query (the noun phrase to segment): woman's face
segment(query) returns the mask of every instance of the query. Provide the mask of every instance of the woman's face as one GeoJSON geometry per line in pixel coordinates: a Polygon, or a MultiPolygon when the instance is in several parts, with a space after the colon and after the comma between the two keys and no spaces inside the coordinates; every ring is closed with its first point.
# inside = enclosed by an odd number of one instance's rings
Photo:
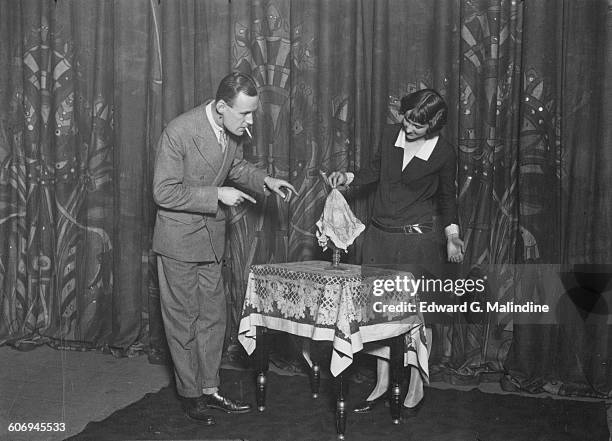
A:
{"type": "Polygon", "coordinates": [[[424,137],[427,135],[428,125],[424,124],[420,124],[415,122],[410,119],[411,111],[407,111],[404,115],[404,117],[402,121],[403,129],[405,133],[405,137],[407,141],[414,141],[424,137]]]}

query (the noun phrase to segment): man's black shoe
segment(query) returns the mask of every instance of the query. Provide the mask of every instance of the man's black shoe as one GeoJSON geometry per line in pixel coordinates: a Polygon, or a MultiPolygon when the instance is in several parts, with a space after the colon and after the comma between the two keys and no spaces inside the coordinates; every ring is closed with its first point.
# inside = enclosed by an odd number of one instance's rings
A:
{"type": "Polygon", "coordinates": [[[204,394],[202,397],[202,402],[206,404],[210,408],[221,410],[226,412],[235,414],[246,413],[251,411],[251,406],[250,404],[235,400],[232,400],[226,397],[221,396],[218,392],[211,394],[204,394]]]}
{"type": "Polygon", "coordinates": [[[206,425],[212,425],[216,424],[214,417],[208,413],[208,409],[206,405],[202,402],[202,397],[193,398],[181,397],[182,402],[184,411],[186,415],[190,418],[198,421],[206,425]]]}

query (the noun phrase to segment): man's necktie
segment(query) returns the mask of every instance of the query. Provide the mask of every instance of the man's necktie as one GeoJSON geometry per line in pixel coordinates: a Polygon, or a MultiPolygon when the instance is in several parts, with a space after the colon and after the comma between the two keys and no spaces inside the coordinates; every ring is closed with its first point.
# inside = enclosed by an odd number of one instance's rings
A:
{"type": "Polygon", "coordinates": [[[226,131],[222,129],[220,138],[221,142],[221,148],[224,153],[228,145],[228,136],[226,131]]]}

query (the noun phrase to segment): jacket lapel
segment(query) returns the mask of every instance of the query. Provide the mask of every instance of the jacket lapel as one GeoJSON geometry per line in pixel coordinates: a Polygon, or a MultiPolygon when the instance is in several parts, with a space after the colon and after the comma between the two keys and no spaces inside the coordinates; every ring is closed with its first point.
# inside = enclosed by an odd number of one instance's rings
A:
{"type": "Polygon", "coordinates": [[[195,146],[202,158],[214,174],[214,179],[212,185],[217,186],[221,185],[227,176],[228,171],[236,154],[238,143],[238,139],[233,135],[228,133],[228,144],[224,152],[218,142],[215,133],[208,120],[206,113],[206,107],[210,100],[194,109],[194,125],[193,130],[195,134],[194,139],[195,146]]]}
{"type": "Polygon", "coordinates": [[[215,134],[206,115],[206,106],[212,101],[208,101],[194,109],[194,116],[193,120],[194,124],[193,131],[195,134],[193,138],[195,147],[204,161],[215,175],[215,182],[219,181],[222,174],[222,165],[225,161],[228,149],[223,153],[215,134]]]}
{"type": "Polygon", "coordinates": [[[223,173],[223,176],[226,176],[228,171],[235,156],[236,151],[237,147],[237,142],[234,138],[234,136],[228,134],[228,144],[223,154],[222,162],[219,168],[223,173]]]}

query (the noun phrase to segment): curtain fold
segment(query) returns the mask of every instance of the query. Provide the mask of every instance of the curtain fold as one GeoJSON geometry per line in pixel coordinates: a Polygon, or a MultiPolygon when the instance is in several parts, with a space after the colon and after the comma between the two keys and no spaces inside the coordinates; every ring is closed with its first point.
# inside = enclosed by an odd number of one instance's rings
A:
{"type": "Polygon", "coordinates": [[[610,20],[609,7],[606,2],[584,1],[563,3],[564,8],[562,70],[562,107],[561,124],[562,160],[567,174],[561,179],[568,198],[563,199],[562,216],[565,221],[563,235],[566,239],[563,258],[570,263],[612,263],[610,247],[601,239],[609,234],[610,196],[605,173],[610,171],[609,164],[604,163],[611,158],[610,150],[604,142],[605,125],[609,125],[609,120],[604,119],[605,91],[608,87],[605,75],[606,51],[611,41],[606,22],[610,20]]]}
{"type": "MultiPolygon", "coordinates": [[[[602,223],[610,224],[611,193],[603,183],[609,179],[609,151],[604,134],[609,123],[605,119],[605,108],[609,101],[606,95],[606,52],[610,42],[610,33],[605,30],[610,22],[609,6],[604,2],[548,2],[529,3],[525,8],[523,67],[523,90],[521,98],[520,165],[520,229],[522,245],[518,259],[536,266],[553,263],[564,263],[554,278],[563,284],[561,299],[554,305],[561,314],[557,325],[520,325],[514,327],[513,339],[507,362],[509,389],[517,387],[536,392],[553,387],[558,393],[603,396],[610,387],[610,322],[606,320],[605,291],[612,287],[596,282],[612,270],[597,264],[610,263],[610,235],[602,223]],[[579,314],[585,301],[592,312],[588,319],[579,314]],[[576,264],[592,264],[580,269],[576,264]],[[558,379],[563,379],[566,383],[559,387],[558,379]]],[[[520,275],[523,283],[515,289],[517,297],[540,296],[547,288],[540,280],[554,283],[547,271],[525,266],[520,275]]]]}
{"type": "MultiPolygon", "coordinates": [[[[439,89],[449,103],[449,120],[443,134],[457,148],[459,159],[458,189],[461,227],[468,251],[461,274],[475,277],[495,268],[488,281],[489,301],[507,301],[537,294],[543,276],[538,264],[566,264],[563,274],[575,272],[571,264],[612,263],[609,227],[612,223],[611,156],[611,28],[610,8],[605,0],[556,1],[480,0],[476,1],[432,0],[187,0],[84,1],[0,0],[0,63],[7,68],[0,71],[0,342],[19,346],[47,341],[62,347],[109,347],[117,354],[164,345],[151,234],[156,210],[150,192],[156,145],[164,125],[179,114],[213,97],[219,80],[232,69],[252,74],[260,88],[261,104],[255,116],[253,143],[245,148],[245,156],[272,175],[291,181],[301,194],[288,205],[276,197],[258,199],[257,205],[231,210],[225,270],[228,299],[229,341],[235,337],[249,264],[329,258],[317,245],[313,227],[321,212],[326,191],[319,172],[355,170],[371,161],[384,125],[397,122],[400,97],[425,86],[439,89]]],[[[507,371],[514,386],[536,389],[552,379],[594,385],[599,389],[609,388],[610,330],[605,320],[576,328],[517,324],[511,314],[498,314],[479,324],[458,323],[444,332],[436,351],[443,361],[432,370],[450,381],[478,381],[482,373],[507,371]],[[574,349],[595,334],[579,364],[558,348],[569,341],[574,349]]],[[[349,200],[356,214],[366,222],[371,213],[371,194],[364,193],[349,200]]],[[[360,238],[344,258],[359,264],[360,238]]],[[[578,286],[563,279],[568,291],[578,286]]]]}

